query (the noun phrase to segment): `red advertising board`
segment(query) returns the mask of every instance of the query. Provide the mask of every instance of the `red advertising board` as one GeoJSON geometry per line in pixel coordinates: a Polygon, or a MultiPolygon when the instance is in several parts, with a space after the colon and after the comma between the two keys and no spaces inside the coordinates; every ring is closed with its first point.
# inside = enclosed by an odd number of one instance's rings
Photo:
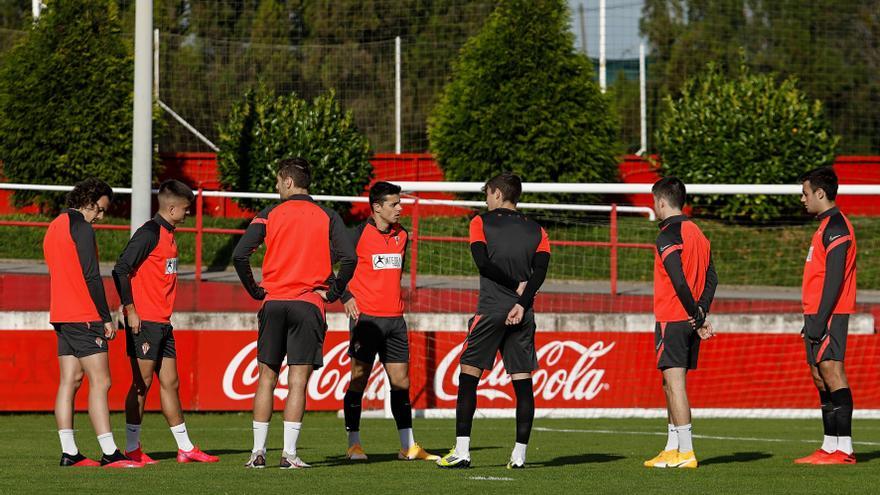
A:
{"type": "MultiPolygon", "coordinates": [[[[619,332],[537,332],[537,342],[540,370],[534,375],[537,408],[663,408],[659,374],[654,367],[653,335],[649,333],[619,332]]],[[[703,343],[698,370],[688,377],[691,405],[700,408],[815,408],[817,400],[803,356],[803,344],[796,335],[772,334],[725,334],[703,343]]],[[[257,373],[255,331],[175,330],[182,402],[187,410],[216,411],[249,410],[255,388],[257,373]]],[[[52,411],[57,379],[56,338],[51,330],[2,330],[0,340],[0,411],[52,411]]],[[[461,332],[411,332],[412,398],[415,409],[455,408],[458,357],[465,334],[461,332]]],[[[328,332],[324,348],[325,366],[313,374],[308,387],[309,410],[338,410],[348,382],[347,332],[328,332]]],[[[847,347],[847,371],[859,409],[880,409],[880,339],[878,335],[851,335],[847,347]]],[[[479,390],[479,408],[510,408],[514,406],[512,388],[500,362],[483,377],[479,390]]],[[[112,375],[111,408],[121,411],[130,380],[130,372],[121,338],[110,344],[112,375]]],[[[381,406],[385,378],[377,364],[368,386],[366,407],[381,406]]],[[[287,393],[284,371],[276,392],[276,407],[281,408],[287,393]]],[[[148,409],[158,409],[158,390],[153,390],[148,400],[148,409]]],[[[87,390],[78,392],[77,409],[86,409],[87,390]]]]}

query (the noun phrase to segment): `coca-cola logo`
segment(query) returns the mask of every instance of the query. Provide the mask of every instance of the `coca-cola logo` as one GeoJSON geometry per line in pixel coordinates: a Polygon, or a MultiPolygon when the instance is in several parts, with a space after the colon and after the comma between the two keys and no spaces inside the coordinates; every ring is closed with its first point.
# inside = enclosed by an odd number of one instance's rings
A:
{"type": "MultiPolygon", "coordinates": [[[[554,340],[543,345],[536,351],[540,369],[533,374],[535,396],[544,400],[587,401],[591,400],[610,386],[604,381],[605,369],[596,367],[597,360],[610,352],[616,344],[597,341],[588,346],[572,340],[554,340]]],[[[347,354],[348,342],[344,341],[332,347],[324,356],[325,366],[313,373],[307,385],[307,396],[309,400],[342,400],[350,381],[350,358],[347,354]]],[[[256,341],[244,346],[230,361],[223,375],[222,388],[225,395],[231,400],[248,400],[253,398],[259,375],[259,366],[256,354],[256,341]]],[[[458,358],[463,349],[463,343],[452,348],[439,362],[433,380],[437,399],[441,401],[452,401],[456,399],[459,369],[458,358]]],[[[513,398],[502,388],[510,384],[510,376],[505,372],[501,359],[496,359],[492,369],[482,377],[477,394],[488,399],[513,402],[513,398]]],[[[387,378],[378,361],[373,368],[363,397],[368,400],[384,400],[387,378]]],[[[283,362],[279,375],[279,381],[273,394],[283,401],[288,396],[287,365],[283,362]]]]}
{"type": "MultiPolygon", "coordinates": [[[[324,357],[324,366],[312,373],[307,386],[307,392],[309,400],[323,400],[331,398],[340,401],[344,398],[350,379],[350,358],[347,354],[348,341],[344,341],[333,347],[324,357]]],[[[222,381],[222,388],[225,395],[232,400],[248,400],[254,398],[256,385],[259,377],[259,365],[256,353],[257,342],[254,341],[241,349],[232,359],[225,370],[222,381]]],[[[384,400],[384,395],[386,377],[382,370],[381,365],[377,362],[374,366],[363,398],[369,400],[384,400]]],[[[285,359],[281,366],[278,383],[273,394],[282,401],[288,396],[287,364],[285,359]]]]}
{"type": "MultiPolygon", "coordinates": [[[[598,394],[610,386],[604,382],[605,369],[595,368],[596,361],[614,348],[615,342],[607,344],[598,340],[588,347],[578,342],[566,340],[549,342],[536,351],[539,368],[533,375],[535,396],[547,400],[557,399],[582,401],[594,399],[598,394]],[[578,356],[571,368],[561,367],[567,350],[578,356]]],[[[458,358],[464,347],[463,343],[455,347],[440,361],[434,379],[434,389],[438,400],[451,401],[456,399],[459,371],[458,358]]],[[[499,399],[513,402],[513,398],[501,388],[509,384],[511,379],[504,369],[500,359],[496,359],[492,369],[480,379],[477,395],[493,400],[499,399]]]]}

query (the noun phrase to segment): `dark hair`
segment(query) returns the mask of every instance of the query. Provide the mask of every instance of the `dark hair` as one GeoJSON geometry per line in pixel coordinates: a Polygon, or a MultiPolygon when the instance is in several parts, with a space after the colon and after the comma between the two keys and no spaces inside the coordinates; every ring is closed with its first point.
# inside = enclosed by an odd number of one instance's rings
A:
{"type": "Polygon", "coordinates": [[[279,162],[278,169],[278,175],[284,178],[292,178],[295,186],[304,189],[309,189],[311,180],[311,165],[307,159],[297,157],[283,159],[279,162]]]}
{"type": "Polygon", "coordinates": [[[68,207],[75,209],[88,207],[97,203],[102,197],[107,196],[111,201],[113,197],[113,192],[110,186],[101,180],[92,177],[75,184],[73,190],[68,193],[67,198],[68,207]]]}
{"type": "Polygon", "coordinates": [[[823,190],[829,200],[833,201],[836,199],[838,188],[838,178],[832,167],[821,167],[809,171],[800,176],[800,183],[808,181],[813,192],[819,189],[823,190]]]}
{"type": "Polygon", "coordinates": [[[684,183],[676,177],[672,176],[659,179],[652,187],[652,194],[657,197],[665,199],[672,207],[680,209],[683,207],[686,201],[686,189],[684,183]]]}
{"type": "Polygon", "coordinates": [[[522,192],[522,182],[520,177],[510,172],[504,172],[488,180],[482,188],[483,193],[493,190],[501,191],[503,201],[508,201],[514,204],[518,203],[520,197],[522,192]]]}
{"type": "Polygon", "coordinates": [[[168,197],[168,196],[185,200],[191,203],[194,201],[194,195],[190,187],[178,180],[174,179],[169,179],[160,183],[158,190],[158,195],[168,197]]]}
{"type": "Polygon", "coordinates": [[[369,199],[371,208],[373,204],[382,204],[385,200],[387,196],[394,195],[399,195],[401,192],[401,187],[391,183],[383,181],[379,181],[372,185],[369,192],[369,199]]]}

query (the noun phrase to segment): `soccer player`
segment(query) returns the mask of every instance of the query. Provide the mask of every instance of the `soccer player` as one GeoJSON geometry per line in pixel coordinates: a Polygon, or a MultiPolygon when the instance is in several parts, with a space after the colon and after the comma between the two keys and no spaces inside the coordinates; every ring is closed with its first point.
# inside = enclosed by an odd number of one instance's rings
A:
{"type": "Polygon", "coordinates": [[[235,248],[233,256],[235,268],[246,290],[254,299],[264,301],[258,316],[259,323],[258,344],[259,380],[254,400],[253,423],[254,442],[251,457],[245,465],[250,468],[265,468],[266,439],[273,408],[273,393],[285,355],[288,366],[288,395],[284,411],[284,448],[279,466],[285,470],[311,467],[300,459],[296,450],[305,408],[306,388],[311,372],[323,365],[323,344],[326,328],[324,309],[326,302],[333,302],[341,296],[354,272],[357,260],[339,214],[315,203],[308,193],[311,180],[311,165],[306,159],[290,158],[279,162],[276,186],[281,198],[280,202],[265,209],[256,216],[235,248]],[[249,257],[265,240],[266,246],[263,267],[262,286],[255,283],[249,257]],[[326,282],[332,271],[331,259],[340,259],[340,269],[332,284],[326,282]]]}
{"type": "Polygon", "coordinates": [[[856,286],[856,238],[852,225],[835,204],[838,186],[837,176],[829,166],[810,171],[802,176],[802,201],[806,210],[820,221],[818,229],[813,235],[805,263],[802,288],[804,323],[802,334],[805,344],[807,362],[820,397],[824,429],[823,445],[811,455],[795,460],[798,464],[856,464],[856,459],[852,448],[851,428],[853,409],[853,399],[844,369],[844,361],[849,315],[855,312],[856,286]]]}
{"type": "Polygon", "coordinates": [[[654,298],[656,367],[661,370],[668,415],[668,436],[666,446],[660,454],[644,463],[645,467],[666,468],[697,468],[698,462],[694,452],[692,440],[691,412],[686,390],[686,377],[688,370],[696,370],[700,341],[714,336],[712,325],[706,322],[717,284],[717,275],[712,261],[709,242],[695,223],[681,212],[687,198],[685,186],[677,177],[666,177],[653,184],[654,209],[660,221],[660,233],[657,237],[654,268],[654,298]]]}
{"type": "Polygon", "coordinates": [[[174,237],[175,227],[184,222],[194,197],[190,187],[174,179],[163,182],[159,187],[158,196],[159,209],[156,215],[136,231],[119,257],[112,274],[127,320],[127,349],[132,371],[132,383],[126,399],[126,457],[151,465],[157,462],[143,452],[140,442],[140,433],[146,396],[152,384],[154,375],[158,375],[162,410],[178,446],[177,462],[218,462],[218,458],[203,452],[190,441],[184,420],[178,392],[179,380],[177,370],[175,340],[170,320],[176,295],[178,266],[178,249],[174,237]]]}
{"type": "Polygon", "coordinates": [[[351,380],[343,401],[345,422],[349,446],[346,455],[350,460],[366,460],[359,433],[362,399],[377,354],[386,371],[391,387],[390,398],[392,411],[398,430],[401,447],[397,458],[403,460],[438,460],[438,456],[429,454],[414,441],[409,390],[409,353],[407,327],[403,315],[404,306],[401,294],[401,276],[409,233],[398,223],[402,209],[400,197],[401,187],[387,182],[377,182],[370,188],[369,197],[372,213],[369,219],[354,230],[353,243],[357,257],[357,266],[352,281],[341,298],[350,321],[350,344],[348,353],[351,358],[351,380]]]}
{"type": "Polygon", "coordinates": [[[130,460],[118,450],[112,435],[109,413],[108,394],[111,383],[108,355],[108,341],[115,337],[116,328],[109,310],[99,269],[96,239],[92,224],[102,220],[113,196],[111,188],[101,180],[90,178],[77,184],[67,197],[68,207],[49,226],[43,242],[43,251],[50,277],[50,321],[54,327],[58,342],[58,358],[60,377],[55,406],[55,414],[62,450],[60,466],[103,466],[109,468],[143,467],[141,463],[130,460]],[[103,454],[99,463],[80,454],[74,438],[74,400],[84,375],[89,379],[89,415],[103,454]]]}
{"type": "Polygon", "coordinates": [[[545,280],[550,260],[550,247],[547,234],[540,225],[515,209],[522,191],[521,178],[506,171],[490,179],[484,186],[488,211],[474,217],[470,225],[470,249],[480,274],[480,288],[477,312],[470,321],[465,349],[460,358],[459,386],[456,409],[456,446],[437,462],[440,468],[466,468],[470,466],[470,439],[477,398],[477,386],[484,370],[492,368],[497,354],[500,350],[505,369],[511,378],[516,398],[516,440],[507,469],[523,468],[534,416],[534,400],[532,374],[537,368],[535,344],[535,319],[532,307],[535,295],[545,280]]]}

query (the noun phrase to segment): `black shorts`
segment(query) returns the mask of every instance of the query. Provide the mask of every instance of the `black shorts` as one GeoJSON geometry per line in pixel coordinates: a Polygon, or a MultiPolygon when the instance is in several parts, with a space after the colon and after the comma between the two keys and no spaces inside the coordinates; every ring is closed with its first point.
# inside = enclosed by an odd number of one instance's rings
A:
{"type": "Polygon", "coordinates": [[[104,326],[102,322],[81,323],[53,323],[56,333],[58,344],[58,356],[72,355],[78,358],[83,358],[91,355],[108,351],[108,347],[106,339],[104,335],[104,326]]]}
{"type": "MultiPolygon", "coordinates": [[[[815,367],[819,362],[827,360],[839,361],[843,362],[845,355],[849,316],[848,314],[833,314],[829,320],[828,329],[823,339],[818,343],[814,344],[808,339],[804,337],[807,363],[815,367]]],[[[804,315],[806,325],[816,315],[804,315]]]]}
{"type": "Polygon", "coordinates": [[[655,322],[655,339],[656,365],[658,369],[674,368],[697,369],[697,364],[701,339],[696,330],[692,328],[691,323],[687,321],[677,321],[673,322],[655,322]]]}
{"type": "Polygon", "coordinates": [[[535,335],[536,327],[533,310],[526,311],[521,322],[517,325],[508,326],[504,323],[508,314],[478,314],[469,320],[468,325],[469,329],[466,341],[466,346],[460,358],[460,363],[472,366],[484,370],[492,368],[497,354],[500,350],[505,369],[508,374],[521,373],[528,373],[538,369],[535,345],[535,335]]]}
{"type": "Polygon", "coordinates": [[[323,367],[323,344],[327,326],[321,311],[313,304],[303,301],[267,301],[258,313],[259,326],[258,341],[258,361],[273,366],[280,366],[287,356],[287,365],[313,365],[315,369],[323,367]]]}
{"type": "Polygon", "coordinates": [[[126,333],[127,353],[129,357],[133,358],[157,361],[163,358],[176,358],[176,349],[173,328],[170,324],[146,321],[142,321],[140,332],[136,335],[133,334],[130,327],[126,327],[126,333]]]}
{"type": "Polygon", "coordinates": [[[348,355],[359,361],[372,364],[377,354],[381,363],[409,363],[409,352],[407,328],[406,323],[403,317],[376,317],[361,313],[357,320],[350,320],[350,343],[348,351],[348,355]]]}

